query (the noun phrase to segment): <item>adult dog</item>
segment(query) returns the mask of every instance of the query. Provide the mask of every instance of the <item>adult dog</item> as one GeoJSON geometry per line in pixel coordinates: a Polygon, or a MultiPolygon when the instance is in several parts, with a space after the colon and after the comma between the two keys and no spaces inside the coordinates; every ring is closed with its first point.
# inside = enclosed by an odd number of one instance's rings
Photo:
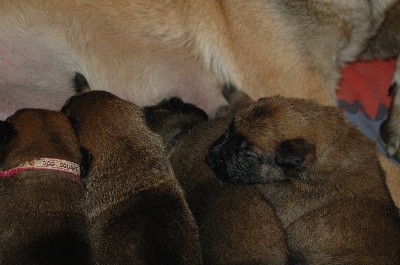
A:
{"type": "MultiPolygon", "coordinates": [[[[76,72],[83,74],[92,89],[110,91],[141,106],[154,104],[173,95],[198,106],[210,114],[219,106],[226,103],[219,90],[223,84],[229,83],[244,91],[253,99],[278,94],[285,96],[314,99],[323,104],[334,105],[340,65],[355,60],[375,33],[386,32],[379,27],[390,23],[384,23],[387,12],[391,11],[397,0],[368,1],[362,0],[347,1],[317,0],[302,1],[292,0],[254,0],[248,1],[234,0],[174,1],[152,0],[73,0],[69,1],[23,0],[12,1],[0,0],[0,98],[2,98],[1,117],[5,117],[20,107],[35,106],[57,108],[73,93],[72,80],[76,72]]],[[[390,129],[386,141],[392,156],[398,152],[399,128],[396,122],[390,129]]],[[[368,52],[369,57],[381,56],[371,48],[368,52]]],[[[391,49],[385,56],[394,56],[398,49],[391,49]]]]}
{"type": "Polygon", "coordinates": [[[400,221],[398,209],[396,208],[384,182],[384,174],[378,159],[374,143],[363,135],[352,125],[345,121],[340,111],[332,107],[319,105],[311,101],[278,97],[273,97],[259,100],[237,114],[227,130],[211,147],[207,155],[207,162],[219,178],[227,181],[251,184],[258,184],[264,195],[274,209],[285,230],[289,251],[296,264],[398,264],[400,257],[400,221]]]}

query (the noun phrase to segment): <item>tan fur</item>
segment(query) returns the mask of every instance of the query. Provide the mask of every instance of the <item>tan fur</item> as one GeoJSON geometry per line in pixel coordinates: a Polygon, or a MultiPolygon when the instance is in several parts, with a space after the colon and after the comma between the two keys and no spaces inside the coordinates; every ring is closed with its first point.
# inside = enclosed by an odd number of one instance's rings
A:
{"type": "Polygon", "coordinates": [[[199,227],[204,264],[286,264],[288,257],[285,240],[281,226],[271,208],[256,187],[240,187],[226,183],[221,183],[213,174],[206,164],[204,158],[212,142],[225,130],[231,119],[232,114],[245,105],[249,104],[250,100],[244,96],[231,90],[224,95],[228,97],[231,108],[223,113],[226,117],[207,122],[207,116],[198,109],[177,99],[173,99],[145,109],[147,120],[151,128],[156,132],[162,135],[167,144],[172,149],[170,157],[171,163],[177,178],[185,191],[185,195],[199,227]],[[175,131],[175,135],[170,134],[175,131]]]}
{"type": "Polygon", "coordinates": [[[258,184],[264,195],[274,209],[285,230],[289,250],[293,261],[303,264],[397,264],[400,259],[400,217],[385,184],[385,175],[380,164],[374,143],[358,131],[356,127],[347,122],[340,111],[332,107],[324,107],[311,101],[278,97],[272,97],[259,100],[241,111],[236,115],[227,132],[213,144],[207,156],[208,163],[219,178],[230,181],[251,184],[258,184]]]}
{"type": "Polygon", "coordinates": [[[379,155],[379,159],[383,169],[384,169],[386,177],[386,185],[387,185],[391,195],[397,207],[400,208],[400,180],[398,172],[399,171],[399,167],[382,155],[379,155]]]}
{"type": "MultiPolygon", "coordinates": [[[[85,2],[80,0],[66,1],[4,1],[0,2],[0,31],[3,36],[29,38],[33,46],[39,44],[60,52],[58,56],[61,63],[71,71],[81,72],[87,78],[93,90],[102,89],[110,90],[133,101],[141,106],[159,101],[172,93],[180,93],[192,101],[196,101],[195,96],[205,89],[217,96],[217,87],[228,82],[243,90],[253,98],[275,94],[315,99],[324,104],[335,104],[334,92],[338,76],[338,68],[343,62],[354,60],[363,47],[363,42],[373,35],[383,19],[383,14],[396,0],[374,2],[356,1],[328,1],[324,0],[306,1],[219,1],[215,0],[195,1],[163,1],[157,0],[107,1],[85,2]],[[192,86],[189,94],[181,91],[186,83],[192,86]],[[39,42],[43,35],[46,39],[45,43],[39,42]]],[[[209,96],[210,102],[193,102],[211,112],[217,102],[209,96]]],[[[7,49],[1,51],[4,57],[13,51],[7,49]]],[[[219,104],[223,102],[223,97],[218,97],[219,104]]],[[[1,43],[7,43],[7,39],[2,38],[1,43]]]]}
{"type": "Polygon", "coordinates": [[[149,130],[145,124],[141,110],[134,104],[123,100],[107,92],[101,91],[93,91],[71,98],[63,109],[73,122],[77,131],[79,142],[93,154],[93,160],[86,183],[86,205],[90,222],[90,237],[95,264],[201,264],[201,257],[197,226],[184,198],[183,192],[175,177],[165,154],[161,138],[149,130]]]}
{"type": "MultiPolygon", "coordinates": [[[[0,178],[0,263],[5,265],[20,264],[90,264],[89,246],[86,234],[87,220],[83,207],[84,195],[83,185],[72,174],[68,173],[46,170],[32,170],[21,172],[11,176],[0,178]]],[[[19,111],[7,119],[6,123],[0,122],[0,132],[2,136],[0,142],[0,171],[14,168],[27,161],[40,158],[57,158],[80,164],[81,158],[76,137],[66,117],[58,112],[43,110],[24,110],[19,111]],[[10,133],[11,124],[15,131],[15,136],[4,136],[10,133]]]]}

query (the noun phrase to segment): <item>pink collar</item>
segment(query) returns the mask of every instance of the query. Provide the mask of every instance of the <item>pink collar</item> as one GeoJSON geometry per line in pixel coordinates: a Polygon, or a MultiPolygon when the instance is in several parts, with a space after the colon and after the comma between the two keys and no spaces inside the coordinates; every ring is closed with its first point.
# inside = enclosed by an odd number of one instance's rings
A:
{"type": "Polygon", "coordinates": [[[17,167],[9,170],[4,171],[0,171],[0,178],[5,177],[11,176],[22,171],[33,170],[50,170],[59,171],[63,172],[70,173],[75,176],[77,180],[80,180],[80,165],[69,161],[59,159],[47,158],[36,159],[27,161],[28,162],[23,163],[17,167]]]}

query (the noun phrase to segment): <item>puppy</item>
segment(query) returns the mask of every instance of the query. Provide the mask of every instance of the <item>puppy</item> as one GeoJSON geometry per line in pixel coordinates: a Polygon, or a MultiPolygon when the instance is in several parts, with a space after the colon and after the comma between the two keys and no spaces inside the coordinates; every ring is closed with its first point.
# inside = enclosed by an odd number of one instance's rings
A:
{"type": "Polygon", "coordinates": [[[87,220],[83,207],[84,193],[82,184],[79,179],[84,177],[84,172],[79,173],[81,164],[83,168],[87,167],[86,161],[79,150],[77,138],[67,118],[59,112],[35,109],[25,109],[17,112],[5,121],[0,121],[0,259],[0,263],[5,265],[24,264],[91,264],[88,240],[86,234],[87,220]]]}
{"type": "Polygon", "coordinates": [[[211,144],[226,128],[230,121],[229,115],[242,104],[248,104],[249,100],[234,93],[229,98],[232,103],[230,111],[226,109],[221,114],[229,116],[208,121],[206,114],[192,105],[183,103],[180,99],[174,98],[152,107],[145,108],[145,112],[150,128],[162,135],[167,144],[171,148],[170,160],[176,176],[183,187],[187,200],[199,227],[204,264],[286,264],[288,256],[284,235],[276,216],[257,188],[253,186],[241,187],[218,181],[205,163],[205,156],[211,144]],[[171,132],[176,132],[172,136],[171,132]]]}
{"type": "Polygon", "coordinates": [[[363,0],[341,1],[312,0],[308,1],[278,0],[223,1],[213,0],[198,1],[118,0],[100,0],[89,3],[83,0],[62,1],[0,0],[0,97],[4,100],[0,111],[3,118],[22,106],[57,108],[74,92],[71,81],[78,72],[86,77],[92,90],[108,90],[141,106],[150,105],[172,96],[177,96],[202,108],[210,115],[221,105],[226,103],[220,92],[222,85],[231,83],[254,99],[278,94],[284,96],[314,99],[323,104],[336,105],[335,91],[340,75],[340,68],[344,63],[354,61],[380,28],[398,0],[367,1],[363,0]]]}
{"type": "Polygon", "coordinates": [[[325,107],[311,101],[279,97],[263,98],[239,112],[230,125],[228,130],[211,146],[206,158],[208,164],[219,178],[225,181],[247,184],[258,184],[264,196],[271,204],[284,228],[292,261],[301,264],[398,264],[400,257],[400,222],[399,215],[385,184],[385,176],[379,162],[374,144],[357,130],[354,126],[346,122],[338,109],[331,107],[325,107]]]}
{"type": "Polygon", "coordinates": [[[85,182],[86,188],[86,205],[90,223],[90,237],[95,264],[201,264],[201,253],[197,227],[179,185],[167,160],[160,137],[150,131],[146,125],[141,110],[135,105],[104,91],[94,91],[70,98],[62,110],[71,120],[77,132],[80,144],[89,150],[93,155],[92,164],[85,182]]]}

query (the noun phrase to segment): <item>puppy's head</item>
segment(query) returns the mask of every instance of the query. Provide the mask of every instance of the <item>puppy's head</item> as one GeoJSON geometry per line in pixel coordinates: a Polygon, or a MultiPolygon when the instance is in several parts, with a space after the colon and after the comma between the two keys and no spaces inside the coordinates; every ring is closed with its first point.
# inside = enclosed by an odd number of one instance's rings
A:
{"type": "MultiPolygon", "coordinates": [[[[80,152],[76,136],[67,118],[62,113],[54,111],[37,109],[23,109],[18,111],[5,121],[0,121],[0,163],[4,169],[9,169],[15,167],[24,162],[40,158],[51,158],[67,160],[76,163],[80,164],[82,160],[82,155],[87,152],[80,152]]],[[[81,166],[85,169],[89,163],[89,159],[84,159],[85,161],[81,166]]]]}
{"type": "MultiPolygon", "coordinates": [[[[70,120],[75,130],[79,135],[82,129],[86,129],[87,126],[98,126],[102,123],[107,123],[109,119],[116,119],[115,115],[117,111],[108,108],[111,102],[118,101],[119,99],[118,97],[108,92],[104,91],[95,91],[73,96],[67,100],[61,110],[70,120]]],[[[94,132],[96,131],[95,127],[90,129],[94,132]]]]}
{"type": "Polygon", "coordinates": [[[111,150],[113,146],[124,140],[134,138],[145,140],[147,133],[147,126],[145,126],[143,114],[141,110],[133,103],[123,100],[111,93],[104,91],[92,91],[83,94],[71,97],[64,105],[61,111],[68,117],[79,138],[80,143],[92,152],[103,152],[108,148],[111,150]]]}
{"type": "Polygon", "coordinates": [[[92,172],[107,171],[111,172],[124,166],[130,168],[143,169],[144,171],[147,166],[155,161],[163,161],[165,153],[161,137],[150,130],[146,124],[143,112],[140,108],[133,103],[122,99],[106,91],[92,91],[80,95],[71,97],[65,104],[62,111],[69,119],[74,128],[79,140],[79,143],[93,154],[91,168],[92,172]]]}
{"type": "Polygon", "coordinates": [[[185,103],[179,98],[175,97],[164,101],[154,106],[146,107],[143,110],[145,114],[146,122],[150,129],[163,137],[166,143],[169,143],[176,136],[187,131],[196,125],[208,120],[207,114],[202,110],[191,104],[185,103]]]}
{"type": "Polygon", "coordinates": [[[282,181],[299,178],[304,178],[310,170],[313,170],[324,152],[335,140],[344,128],[342,127],[345,123],[341,114],[336,108],[321,106],[311,101],[296,99],[287,99],[280,97],[262,98],[237,114],[224,134],[216,141],[212,145],[206,157],[207,163],[219,178],[224,180],[245,183],[267,183],[277,181],[282,181]]]}

